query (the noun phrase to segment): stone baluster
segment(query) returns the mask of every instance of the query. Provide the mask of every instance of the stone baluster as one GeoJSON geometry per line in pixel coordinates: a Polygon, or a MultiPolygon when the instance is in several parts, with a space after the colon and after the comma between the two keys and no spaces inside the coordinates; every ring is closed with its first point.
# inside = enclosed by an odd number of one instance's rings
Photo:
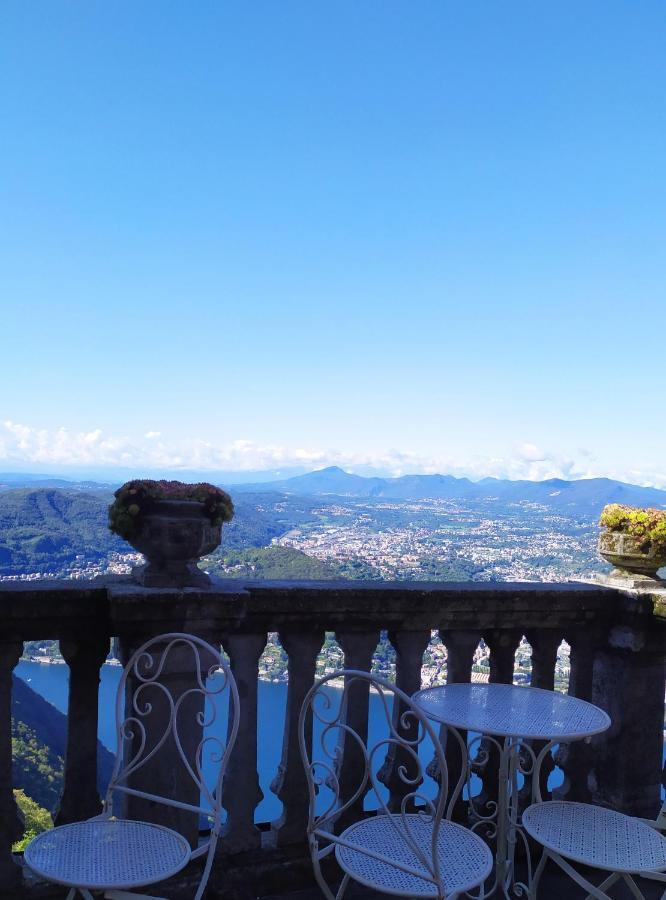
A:
{"type": "MultiPolygon", "coordinates": [[[[526,637],[532,648],[532,663],[531,686],[553,691],[555,682],[555,669],[557,657],[557,651],[561,641],[560,633],[547,630],[538,629],[533,631],[529,631],[526,637]]],[[[542,798],[548,800],[548,791],[547,787],[548,779],[555,766],[552,755],[548,754],[543,761],[540,771],[540,787],[542,798]]],[[[521,792],[521,799],[526,804],[531,803],[531,786],[527,778],[521,792]]],[[[537,757],[545,745],[545,741],[532,741],[530,746],[537,757]]]]}
{"type": "MultiPolygon", "coordinates": [[[[515,661],[515,652],[520,642],[522,635],[521,631],[513,629],[509,630],[502,630],[498,629],[489,632],[484,638],[490,649],[490,657],[489,662],[490,672],[489,679],[490,683],[499,683],[512,684],[515,661]]],[[[482,809],[488,802],[497,800],[499,779],[499,754],[494,744],[489,740],[483,739],[481,743],[480,750],[488,755],[487,760],[480,766],[477,761],[473,765],[474,770],[483,783],[482,791],[475,799],[475,803],[478,809],[482,809]]],[[[495,738],[501,743],[503,738],[495,738]]]]}
{"type": "MultiPolygon", "coordinates": [[[[479,644],[481,634],[473,632],[448,630],[450,631],[440,631],[440,635],[447,648],[447,683],[470,683],[475,650],[479,644]]],[[[456,738],[447,736],[447,729],[443,726],[440,730],[440,740],[445,749],[445,755],[448,773],[449,793],[454,790],[462,773],[462,769],[467,766],[467,759],[462,759],[461,748],[456,738]]],[[[467,817],[467,803],[463,800],[462,792],[452,812],[452,818],[463,823],[467,817]]],[[[439,780],[437,761],[434,759],[427,773],[439,780]]],[[[460,730],[460,735],[466,746],[467,743],[467,731],[460,730]]]]}
{"type": "MultiPolygon", "coordinates": [[[[389,632],[389,639],[396,652],[396,686],[409,696],[420,689],[423,654],[430,640],[430,630],[389,632]]],[[[415,776],[415,765],[410,753],[392,743],[388,749],[386,757],[377,777],[389,790],[389,799],[387,805],[390,811],[400,811],[403,796],[416,790],[416,785],[407,785],[400,775],[400,767],[404,766],[408,777],[415,776]]],[[[414,741],[418,736],[415,719],[409,717],[404,726],[400,719],[406,708],[404,703],[396,701],[393,705],[392,714],[392,726],[399,735],[407,741],[414,741]]],[[[418,752],[418,747],[413,748],[418,752]]]]}
{"type": "Polygon", "coordinates": [[[502,630],[498,629],[489,633],[485,638],[490,650],[489,666],[490,670],[489,679],[490,683],[501,683],[512,684],[515,662],[515,652],[520,643],[522,635],[519,630],[502,630]]]}
{"type": "Polygon", "coordinates": [[[440,632],[443,641],[447,649],[447,684],[456,683],[470,683],[474,656],[482,635],[475,632],[450,630],[440,632]]]}
{"type": "Polygon", "coordinates": [[[228,816],[222,839],[222,847],[225,852],[234,853],[257,848],[261,846],[261,833],[254,823],[255,809],[264,797],[260,787],[257,766],[258,661],[266,645],[267,636],[265,632],[260,634],[230,635],[222,642],[230,658],[232,671],[238,688],[240,703],[240,718],[237,739],[231,753],[223,784],[222,797],[228,816]]]}
{"type": "MultiPolygon", "coordinates": [[[[590,802],[592,798],[589,775],[592,766],[593,748],[581,740],[560,745],[556,753],[556,761],[564,773],[564,782],[552,792],[555,799],[583,802],[590,802]]],[[[567,637],[571,647],[570,656],[570,673],[568,693],[582,700],[591,701],[593,680],[594,654],[601,636],[592,627],[573,630],[567,637]]]]}
{"type": "Polygon", "coordinates": [[[60,640],[60,650],[69,668],[69,684],[67,726],[67,739],[65,757],[64,789],[55,818],[56,826],[92,817],[100,812],[101,806],[97,783],[97,742],[100,669],[109,651],[109,639],[105,636],[92,636],[84,641],[60,640]]]}
{"type": "MultiPolygon", "coordinates": [[[[372,657],[379,640],[379,630],[369,632],[352,632],[342,631],[336,632],[336,638],[344,654],[344,668],[370,672],[372,657]]],[[[343,801],[353,795],[359,786],[359,779],[363,777],[365,762],[360,748],[354,740],[341,737],[339,780],[340,796],[343,801]]],[[[356,681],[349,689],[347,694],[346,723],[367,747],[369,706],[369,684],[356,681]]],[[[340,831],[362,816],[364,796],[362,795],[355,802],[338,820],[337,827],[340,831]]]]}
{"type": "Polygon", "coordinates": [[[15,865],[11,852],[11,845],[22,837],[24,829],[23,817],[14,800],[12,774],[11,707],[12,673],[23,651],[23,643],[18,641],[3,641],[0,645],[0,879],[1,889],[5,896],[16,896],[20,878],[20,869],[15,865]]]}
{"type": "MultiPolygon", "coordinates": [[[[314,683],[316,659],[324,640],[324,631],[306,632],[293,632],[286,631],[278,633],[281,643],[287,653],[289,676],[281,762],[276,776],[271,784],[271,790],[283,803],[282,815],[271,824],[273,838],[277,846],[303,841],[305,837],[308,815],[309,798],[304,768],[300,753],[298,727],[300,711],[305,697],[314,683]]],[[[305,725],[305,739],[309,754],[312,759],[312,713],[309,712],[305,725]]]]}
{"type": "Polygon", "coordinates": [[[532,648],[532,665],[531,686],[553,691],[555,683],[555,669],[557,658],[557,651],[562,639],[558,632],[540,630],[530,631],[526,636],[532,648]]]}

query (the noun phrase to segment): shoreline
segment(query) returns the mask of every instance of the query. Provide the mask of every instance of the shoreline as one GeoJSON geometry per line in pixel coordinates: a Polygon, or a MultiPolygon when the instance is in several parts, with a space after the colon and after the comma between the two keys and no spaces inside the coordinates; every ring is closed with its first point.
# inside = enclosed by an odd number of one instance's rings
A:
{"type": "MultiPolygon", "coordinates": [[[[25,662],[48,666],[57,665],[55,666],[67,665],[66,661],[61,657],[31,656],[22,656],[18,662],[25,662]]],[[[273,679],[259,675],[257,680],[271,684],[288,684],[288,678],[273,679]]],[[[117,659],[106,659],[101,666],[107,666],[115,668],[122,668],[121,662],[117,659]]],[[[342,689],[344,685],[342,679],[333,679],[329,683],[333,688],[342,689]]]]}
{"type": "MultiPolygon", "coordinates": [[[[28,656],[20,658],[19,662],[26,662],[49,666],[54,665],[67,665],[63,658],[39,657],[28,656]]],[[[279,684],[288,685],[288,679],[273,679],[259,676],[258,681],[270,684],[279,684]]],[[[344,681],[341,677],[329,681],[326,685],[341,691],[344,687],[344,681]]],[[[114,659],[112,660],[107,660],[101,665],[117,668],[122,668],[120,660],[114,659]]],[[[378,693],[375,688],[371,686],[372,693],[378,693]]]]}
{"type": "MultiPolygon", "coordinates": [[[[67,665],[66,661],[61,657],[51,657],[25,656],[21,656],[18,662],[27,662],[36,663],[40,665],[67,665]]],[[[122,665],[118,659],[106,659],[102,665],[104,666],[121,667],[122,665]]]]}

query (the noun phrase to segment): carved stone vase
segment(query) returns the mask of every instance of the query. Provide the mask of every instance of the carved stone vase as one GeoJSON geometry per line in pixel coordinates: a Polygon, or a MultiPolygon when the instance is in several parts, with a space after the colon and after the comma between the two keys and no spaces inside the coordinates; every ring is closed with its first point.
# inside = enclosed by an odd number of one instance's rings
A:
{"type": "Polygon", "coordinates": [[[157,500],[142,514],[139,531],[128,541],[135,549],[143,554],[147,561],[144,565],[135,567],[132,572],[133,579],[144,586],[165,588],[204,587],[211,585],[211,578],[195,565],[201,557],[211,553],[221,542],[221,525],[213,525],[205,512],[203,502],[187,500],[157,500]]]}
{"type": "Polygon", "coordinates": [[[655,579],[658,569],[666,565],[666,548],[656,549],[652,547],[647,550],[641,549],[641,542],[636,537],[620,532],[605,530],[599,536],[598,548],[600,555],[615,567],[613,575],[640,577],[651,579],[655,579]]]}

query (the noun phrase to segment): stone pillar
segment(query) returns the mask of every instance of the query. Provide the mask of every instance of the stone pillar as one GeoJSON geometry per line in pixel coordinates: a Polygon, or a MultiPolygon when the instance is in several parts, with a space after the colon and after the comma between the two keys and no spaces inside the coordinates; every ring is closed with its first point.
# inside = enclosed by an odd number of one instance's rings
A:
{"type": "Polygon", "coordinates": [[[592,693],[592,702],[606,710],[612,721],[610,730],[592,741],[595,747],[592,793],[594,802],[637,816],[655,818],[659,810],[662,766],[664,710],[665,654],[664,630],[656,620],[646,625],[618,625],[611,629],[607,645],[599,650],[594,661],[592,693]]]}
{"type": "Polygon", "coordinates": [[[15,801],[13,793],[12,769],[11,713],[12,673],[23,651],[23,643],[19,641],[0,642],[0,894],[10,897],[17,896],[21,876],[20,869],[15,865],[11,852],[12,844],[22,837],[24,829],[23,817],[15,801]]]}
{"type": "Polygon", "coordinates": [[[223,802],[228,814],[221,841],[223,851],[234,853],[261,847],[261,833],[254,823],[254,813],[263,796],[259,783],[257,765],[258,661],[266,645],[267,633],[257,634],[230,635],[223,642],[231,662],[231,669],[237,684],[240,702],[240,718],[237,739],[231,753],[222,791],[223,802]]]}
{"type": "MultiPolygon", "coordinates": [[[[396,652],[396,686],[409,696],[420,689],[423,654],[430,640],[430,630],[389,632],[389,638],[396,652]]],[[[402,798],[416,789],[416,785],[407,785],[400,775],[400,767],[405,766],[407,778],[416,776],[415,762],[410,754],[395,744],[390,744],[384,763],[378,773],[378,778],[389,790],[389,799],[387,805],[391,812],[400,811],[402,798]]],[[[392,724],[397,733],[407,741],[414,741],[418,736],[415,719],[408,717],[407,728],[403,727],[400,719],[406,708],[404,704],[396,699],[393,704],[392,715],[392,724]]]]}
{"type": "MultiPolygon", "coordinates": [[[[344,653],[344,668],[370,672],[372,657],[379,641],[379,630],[363,633],[340,631],[336,633],[336,638],[344,653]]],[[[366,765],[357,743],[351,739],[343,740],[341,747],[341,759],[339,779],[340,795],[343,801],[353,795],[358,788],[366,765]]],[[[346,723],[359,737],[367,747],[369,704],[369,687],[367,683],[356,682],[347,691],[346,723]]],[[[339,832],[362,816],[364,796],[362,794],[337,822],[339,832]]]]}
{"type": "MultiPolygon", "coordinates": [[[[283,803],[282,815],[271,824],[273,837],[278,846],[306,840],[309,798],[303,763],[300,753],[298,727],[299,717],[304,698],[314,683],[316,659],[324,640],[324,631],[294,633],[285,631],[279,633],[280,640],[288,656],[289,678],[281,760],[278,771],[271,785],[271,790],[283,803]]],[[[310,711],[305,723],[305,740],[311,758],[312,752],[312,715],[310,711]]]]}
{"type": "Polygon", "coordinates": [[[60,640],[60,650],[70,669],[67,723],[67,740],[65,758],[64,789],[55,818],[55,824],[60,825],[92,817],[100,813],[101,805],[97,784],[97,744],[100,668],[106,658],[109,648],[109,639],[105,636],[92,636],[84,641],[60,640]]]}

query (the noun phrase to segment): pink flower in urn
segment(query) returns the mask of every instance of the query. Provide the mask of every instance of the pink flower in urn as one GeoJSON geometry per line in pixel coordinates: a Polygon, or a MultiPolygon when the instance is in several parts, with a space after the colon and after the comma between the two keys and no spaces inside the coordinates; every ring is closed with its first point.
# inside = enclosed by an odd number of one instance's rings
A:
{"type": "Polygon", "coordinates": [[[229,494],[220,488],[208,483],[189,484],[178,481],[139,479],[125,483],[115,493],[115,501],[109,508],[109,529],[125,539],[131,538],[139,529],[142,516],[148,510],[159,500],[183,500],[196,501],[203,504],[205,513],[213,525],[220,525],[231,520],[234,514],[233,503],[229,494]]]}

